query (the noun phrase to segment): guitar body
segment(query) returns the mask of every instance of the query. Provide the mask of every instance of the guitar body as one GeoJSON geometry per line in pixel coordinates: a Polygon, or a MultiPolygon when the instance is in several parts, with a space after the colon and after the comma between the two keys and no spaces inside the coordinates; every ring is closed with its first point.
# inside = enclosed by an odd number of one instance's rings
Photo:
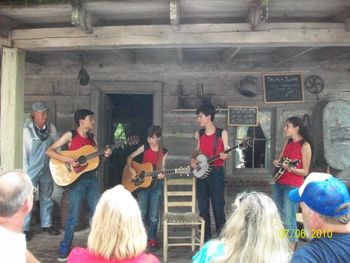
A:
{"type": "Polygon", "coordinates": [[[285,168],[281,167],[282,168],[277,168],[277,166],[274,170],[273,174],[273,178],[275,181],[279,180],[284,173],[285,172],[285,168]]]}
{"type": "Polygon", "coordinates": [[[132,167],[134,168],[137,173],[137,178],[135,179],[132,178],[130,171],[127,165],[125,165],[122,176],[122,184],[128,191],[133,192],[147,188],[153,186],[154,182],[155,182],[154,178],[151,176],[145,176],[145,173],[149,173],[153,171],[153,167],[151,163],[146,163],[142,164],[133,161],[132,163],[132,167]]]}
{"type": "MultiPolygon", "coordinates": [[[[289,166],[287,167],[294,168],[299,164],[300,160],[291,160],[290,158],[286,157],[287,158],[283,158],[281,164],[285,164],[289,166]]],[[[273,178],[275,181],[279,180],[284,173],[286,169],[283,167],[277,167],[274,169],[273,178]]]]}
{"type": "Polygon", "coordinates": [[[99,156],[87,160],[86,155],[94,153],[97,151],[96,148],[90,145],[86,145],[77,150],[69,151],[60,151],[59,153],[67,157],[71,157],[76,159],[79,161],[80,165],[76,167],[56,159],[51,158],[49,164],[50,169],[53,179],[57,185],[62,186],[66,186],[72,183],[78,179],[83,173],[93,170],[97,168],[99,164],[99,156]]]}

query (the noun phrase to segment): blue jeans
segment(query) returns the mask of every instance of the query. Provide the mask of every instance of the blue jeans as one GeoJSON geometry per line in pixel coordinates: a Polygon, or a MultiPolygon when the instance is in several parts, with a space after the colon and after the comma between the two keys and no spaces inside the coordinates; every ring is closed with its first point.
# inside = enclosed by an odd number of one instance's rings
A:
{"type": "Polygon", "coordinates": [[[210,202],[211,204],[214,216],[216,229],[217,234],[219,234],[226,221],[224,210],[225,205],[224,192],[224,174],[223,167],[212,167],[212,170],[206,179],[197,179],[196,183],[196,187],[198,203],[200,214],[200,216],[204,218],[205,222],[205,241],[211,239],[211,231],[210,208],[210,202]]]}
{"type": "Polygon", "coordinates": [[[82,174],[78,180],[68,187],[69,201],[69,210],[68,217],[65,228],[64,238],[60,245],[60,254],[68,254],[70,250],[74,236],[74,230],[78,222],[80,210],[83,201],[86,196],[89,208],[89,213],[90,219],[93,215],[100,196],[100,193],[98,177],[96,175],[96,171],[91,171],[86,173],[82,174]]]}
{"type": "Polygon", "coordinates": [[[289,242],[294,243],[298,242],[298,238],[296,233],[297,227],[296,219],[296,215],[298,208],[298,204],[296,203],[291,202],[288,197],[288,193],[292,190],[297,188],[296,187],[275,183],[274,188],[273,198],[275,202],[282,220],[285,228],[289,230],[288,232],[289,242]]]}
{"type": "Polygon", "coordinates": [[[159,217],[159,210],[161,201],[163,186],[163,180],[158,180],[156,185],[153,187],[141,190],[137,196],[139,208],[140,208],[143,222],[148,230],[148,239],[156,239],[156,234],[158,225],[159,217]]]}
{"type": "MultiPolygon", "coordinates": [[[[52,202],[51,197],[53,190],[53,180],[49,171],[45,172],[47,173],[43,172],[37,173],[34,178],[30,178],[32,182],[33,186],[38,187],[39,193],[40,215],[41,223],[41,227],[52,227],[52,220],[53,200],[52,202]]],[[[23,231],[30,231],[31,212],[24,218],[24,224],[23,231]]]]}

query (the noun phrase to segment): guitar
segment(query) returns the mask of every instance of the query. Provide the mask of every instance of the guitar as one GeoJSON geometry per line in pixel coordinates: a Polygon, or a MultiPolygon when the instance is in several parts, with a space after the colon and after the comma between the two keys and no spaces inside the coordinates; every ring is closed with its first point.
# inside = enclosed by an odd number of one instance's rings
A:
{"type": "Polygon", "coordinates": [[[153,167],[151,163],[147,163],[141,164],[137,162],[133,161],[132,164],[133,169],[137,172],[137,177],[133,179],[128,166],[129,165],[125,165],[123,172],[122,179],[122,184],[128,191],[132,192],[136,192],[139,190],[145,189],[154,186],[157,177],[159,173],[163,173],[166,176],[172,174],[178,174],[182,175],[185,174],[188,176],[191,170],[189,166],[182,168],[183,167],[172,169],[166,169],[155,171],[153,171],[153,167]]]}
{"type": "Polygon", "coordinates": [[[297,159],[293,160],[287,157],[282,157],[282,158],[279,163],[281,164],[281,167],[276,167],[273,174],[273,179],[276,181],[281,178],[281,177],[284,173],[286,169],[283,167],[282,166],[283,164],[288,165],[289,168],[295,168],[298,164],[301,161],[297,159]]]}
{"type": "MultiPolygon", "coordinates": [[[[75,181],[84,173],[93,170],[97,168],[99,164],[99,156],[104,154],[105,149],[98,151],[94,146],[86,145],[76,150],[70,151],[60,151],[59,153],[64,156],[74,158],[80,164],[77,166],[72,166],[71,164],[52,158],[50,160],[49,165],[50,169],[53,179],[57,185],[62,186],[66,186],[71,184],[75,181]]],[[[123,148],[127,145],[135,145],[140,142],[138,136],[132,136],[124,140],[116,140],[114,144],[108,148],[112,150],[119,148],[123,148]]]]}
{"type": "MultiPolygon", "coordinates": [[[[204,154],[201,154],[196,156],[196,158],[197,168],[193,169],[193,173],[196,178],[198,178],[203,179],[207,177],[211,170],[211,168],[209,164],[220,158],[220,154],[215,155],[215,156],[208,159],[204,154]]],[[[247,137],[239,144],[235,146],[224,151],[223,153],[226,154],[236,149],[237,148],[243,149],[243,150],[248,148],[252,146],[252,139],[248,137],[247,137]]]]}

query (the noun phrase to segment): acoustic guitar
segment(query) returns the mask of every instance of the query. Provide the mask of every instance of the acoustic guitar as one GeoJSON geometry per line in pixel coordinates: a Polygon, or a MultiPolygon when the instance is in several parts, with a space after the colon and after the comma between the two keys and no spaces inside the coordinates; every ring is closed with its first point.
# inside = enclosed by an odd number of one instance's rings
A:
{"type": "Polygon", "coordinates": [[[133,161],[132,166],[135,170],[137,174],[136,178],[133,178],[130,172],[128,165],[125,165],[123,172],[122,179],[122,184],[128,191],[132,192],[136,192],[140,190],[155,186],[156,179],[159,173],[163,173],[166,176],[173,174],[186,175],[188,176],[191,170],[189,166],[181,168],[183,167],[173,169],[153,170],[153,167],[151,163],[147,163],[141,164],[137,162],[133,161]]]}
{"type": "MultiPolygon", "coordinates": [[[[208,159],[204,154],[201,154],[196,156],[196,158],[197,168],[193,169],[193,173],[196,178],[202,179],[206,178],[209,174],[211,170],[210,163],[211,163],[220,158],[220,154],[215,155],[215,156],[208,159]]],[[[223,153],[226,154],[238,148],[242,149],[246,149],[252,146],[252,139],[248,137],[247,137],[239,144],[235,146],[224,151],[223,153]]]]}
{"type": "MultiPolygon", "coordinates": [[[[53,179],[57,185],[62,186],[66,186],[71,184],[77,180],[81,175],[89,171],[93,170],[97,168],[99,164],[99,157],[104,154],[105,149],[98,151],[94,146],[86,145],[76,150],[69,151],[60,151],[59,153],[64,156],[73,158],[79,163],[78,166],[72,166],[71,164],[52,158],[50,160],[49,165],[50,169],[53,179]]],[[[116,140],[114,145],[108,147],[112,150],[119,148],[122,148],[128,145],[135,145],[140,142],[138,136],[132,136],[124,140],[116,140]]]]}
{"type": "Polygon", "coordinates": [[[297,159],[293,160],[287,157],[282,157],[282,158],[279,163],[280,163],[281,167],[277,167],[274,169],[273,178],[276,181],[281,178],[281,177],[284,173],[286,169],[283,167],[282,166],[283,164],[288,165],[289,168],[295,168],[298,164],[301,161],[297,159]]]}

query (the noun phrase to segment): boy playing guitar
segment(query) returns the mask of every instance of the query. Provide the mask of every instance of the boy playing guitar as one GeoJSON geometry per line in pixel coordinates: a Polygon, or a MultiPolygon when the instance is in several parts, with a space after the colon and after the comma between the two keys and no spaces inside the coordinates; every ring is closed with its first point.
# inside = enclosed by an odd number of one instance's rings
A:
{"type": "MultiPolygon", "coordinates": [[[[89,171],[85,173],[75,182],[67,187],[69,192],[69,204],[70,202],[68,218],[65,229],[64,239],[60,244],[58,256],[58,261],[65,261],[70,251],[74,235],[74,229],[78,222],[79,214],[82,201],[86,198],[88,202],[90,216],[92,216],[95,210],[96,205],[100,196],[100,192],[99,181],[95,170],[89,171]]],[[[97,144],[92,133],[91,132],[95,123],[94,114],[92,111],[85,109],[80,109],[75,112],[74,116],[75,124],[77,125],[77,129],[72,131],[67,132],[50,147],[48,148],[47,153],[50,157],[70,164],[73,166],[79,166],[77,160],[71,157],[62,155],[57,151],[61,146],[68,144],[68,150],[76,150],[86,145],[90,145],[97,148],[97,144]]],[[[104,153],[104,157],[108,157],[111,153],[111,149],[107,148],[104,153]]]]}

